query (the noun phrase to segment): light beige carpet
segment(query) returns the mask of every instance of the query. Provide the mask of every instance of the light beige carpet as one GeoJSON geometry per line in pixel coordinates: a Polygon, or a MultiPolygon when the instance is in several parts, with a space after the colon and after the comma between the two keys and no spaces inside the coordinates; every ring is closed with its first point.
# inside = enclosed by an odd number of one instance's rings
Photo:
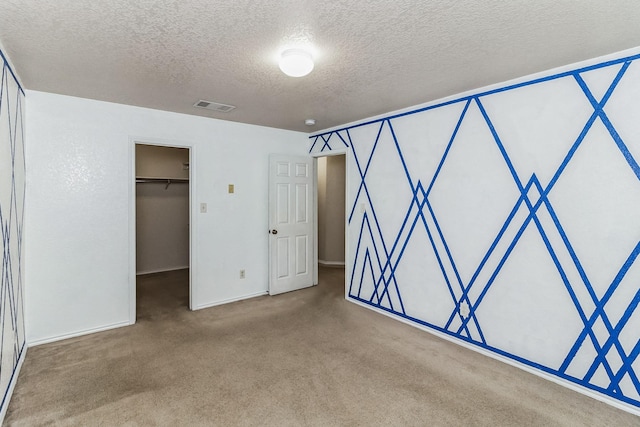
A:
{"type": "Polygon", "coordinates": [[[144,426],[148,425],[221,426],[552,426],[640,426],[640,418],[630,414],[358,306],[343,300],[343,270],[321,269],[321,283],[316,287],[274,297],[267,296],[194,312],[187,311],[186,271],[144,276],[139,282],[139,320],[137,325],[29,349],[5,422],[10,425],[144,426]]]}

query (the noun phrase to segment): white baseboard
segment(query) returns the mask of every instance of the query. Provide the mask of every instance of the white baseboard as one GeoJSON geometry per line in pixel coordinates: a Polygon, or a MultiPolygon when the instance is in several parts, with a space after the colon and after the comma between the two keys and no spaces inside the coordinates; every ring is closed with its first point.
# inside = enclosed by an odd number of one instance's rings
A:
{"type": "Polygon", "coordinates": [[[343,261],[332,261],[318,260],[318,264],[323,266],[332,267],[343,267],[345,266],[345,262],[343,261]]]}
{"type": "Polygon", "coordinates": [[[27,350],[28,348],[26,342],[25,343],[21,353],[16,366],[12,374],[12,376],[2,402],[2,406],[0,409],[0,425],[2,425],[4,421],[13,392],[16,385],[19,374],[26,356],[27,350]]]}
{"type": "Polygon", "coordinates": [[[187,266],[176,267],[161,269],[150,270],[146,271],[136,272],[136,276],[149,274],[166,272],[173,271],[181,270],[185,269],[189,269],[189,268],[188,264],[187,266]]]}
{"type": "Polygon", "coordinates": [[[66,334],[36,340],[28,342],[28,347],[33,347],[53,342],[55,342],[86,335],[109,330],[130,325],[131,324],[128,320],[126,321],[112,324],[95,328],[88,329],[66,334]]]}
{"type": "Polygon", "coordinates": [[[250,294],[232,298],[204,304],[196,306],[193,310],[198,310],[212,307],[230,303],[238,301],[252,298],[260,296],[268,295],[268,291],[261,291],[261,292],[250,294]]]}
{"type": "Polygon", "coordinates": [[[345,296],[345,299],[355,304],[374,311],[396,320],[424,331],[433,335],[494,359],[523,370],[537,376],[545,379],[572,390],[605,403],[622,410],[640,416],[640,409],[633,406],[601,394],[571,382],[539,370],[514,360],[476,346],[441,332],[413,322],[409,320],[372,306],[345,296]]]}

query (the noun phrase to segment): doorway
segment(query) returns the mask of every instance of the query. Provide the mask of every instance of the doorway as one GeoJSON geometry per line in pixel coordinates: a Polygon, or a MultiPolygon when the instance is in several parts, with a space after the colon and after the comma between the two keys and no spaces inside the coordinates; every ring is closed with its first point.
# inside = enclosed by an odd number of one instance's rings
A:
{"type": "Polygon", "coordinates": [[[317,283],[322,286],[328,286],[345,296],[346,292],[345,274],[346,244],[346,155],[342,154],[318,157],[316,162],[317,184],[317,217],[317,266],[318,278],[317,283]]]}
{"type": "Polygon", "coordinates": [[[134,230],[133,234],[135,254],[130,324],[142,319],[151,319],[176,310],[188,310],[191,306],[191,257],[191,211],[192,177],[191,159],[193,154],[191,147],[160,145],[136,141],[133,145],[133,168],[134,172],[133,213],[134,230]]]}

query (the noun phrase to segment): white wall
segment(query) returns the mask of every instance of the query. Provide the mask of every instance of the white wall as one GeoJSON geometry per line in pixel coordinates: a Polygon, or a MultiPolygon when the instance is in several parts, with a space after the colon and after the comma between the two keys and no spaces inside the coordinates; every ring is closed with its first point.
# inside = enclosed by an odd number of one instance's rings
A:
{"type": "Polygon", "coordinates": [[[327,191],[326,193],[327,166],[326,157],[321,157],[317,159],[316,167],[317,181],[317,232],[318,262],[322,263],[325,256],[325,246],[324,242],[326,233],[326,227],[327,223],[326,218],[326,203],[327,191]]]}
{"type": "Polygon", "coordinates": [[[189,150],[185,148],[168,147],[143,144],[136,144],[135,151],[135,165],[137,177],[160,178],[170,178],[189,179],[189,174],[188,164],[189,162],[189,150]]]}
{"type": "Polygon", "coordinates": [[[318,157],[318,256],[320,264],[335,265],[344,265],[345,255],[345,182],[346,176],[345,155],[318,157]]]}
{"type": "Polygon", "coordinates": [[[313,153],[344,147],[349,140],[348,239],[348,298],[355,301],[537,373],[639,414],[640,408],[640,210],[640,49],[548,72],[354,124],[310,137],[313,153]]]}
{"type": "Polygon", "coordinates": [[[179,142],[192,146],[195,196],[191,202],[194,218],[192,225],[197,231],[193,264],[193,294],[197,308],[266,292],[268,275],[267,232],[267,199],[268,154],[273,152],[301,154],[306,152],[306,134],[39,92],[29,91],[27,146],[29,193],[27,197],[27,220],[31,228],[26,240],[30,250],[27,254],[27,339],[30,344],[126,324],[130,321],[129,278],[130,269],[129,222],[133,142],[153,139],[179,142]],[[201,202],[208,202],[208,213],[200,215],[198,207],[201,202]],[[235,194],[227,194],[227,184],[235,184],[235,194]],[[246,279],[239,279],[239,269],[246,269],[246,279]]]}
{"type": "MultiPolygon", "coordinates": [[[[186,268],[189,266],[189,182],[176,182],[168,185],[164,182],[143,181],[136,184],[136,273],[142,274],[186,268]]],[[[189,170],[182,166],[189,163],[189,149],[136,144],[135,168],[137,177],[158,178],[170,178],[189,179],[189,170]]]]}
{"type": "Polygon", "coordinates": [[[168,186],[161,182],[136,184],[136,274],[143,274],[189,268],[189,187],[188,183],[173,183],[168,186]]]}
{"type": "Polygon", "coordinates": [[[0,265],[0,327],[1,331],[0,350],[0,425],[4,418],[12,392],[26,352],[24,322],[23,297],[25,264],[24,236],[26,232],[24,217],[24,198],[26,189],[25,176],[25,151],[24,136],[25,124],[23,118],[25,96],[0,45],[0,74],[1,78],[0,83],[0,248],[2,255],[0,265]]]}

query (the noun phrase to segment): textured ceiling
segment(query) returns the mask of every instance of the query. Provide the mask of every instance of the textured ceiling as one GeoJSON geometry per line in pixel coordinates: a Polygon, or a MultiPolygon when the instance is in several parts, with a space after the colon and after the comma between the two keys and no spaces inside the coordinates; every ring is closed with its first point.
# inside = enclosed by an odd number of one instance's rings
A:
{"type": "Polygon", "coordinates": [[[636,0],[470,0],[448,1],[405,0],[135,0],[83,1],[71,0],[1,0],[0,5],[0,39],[27,89],[31,89],[308,132],[330,127],[536,72],[640,45],[640,2],[636,0]],[[316,69],[307,77],[293,78],[282,75],[277,66],[278,53],[291,46],[310,46],[316,59],[316,69]],[[216,113],[191,107],[199,98],[238,106],[231,113],[216,113]],[[311,128],[304,125],[305,118],[315,118],[317,124],[311,128]]]}

